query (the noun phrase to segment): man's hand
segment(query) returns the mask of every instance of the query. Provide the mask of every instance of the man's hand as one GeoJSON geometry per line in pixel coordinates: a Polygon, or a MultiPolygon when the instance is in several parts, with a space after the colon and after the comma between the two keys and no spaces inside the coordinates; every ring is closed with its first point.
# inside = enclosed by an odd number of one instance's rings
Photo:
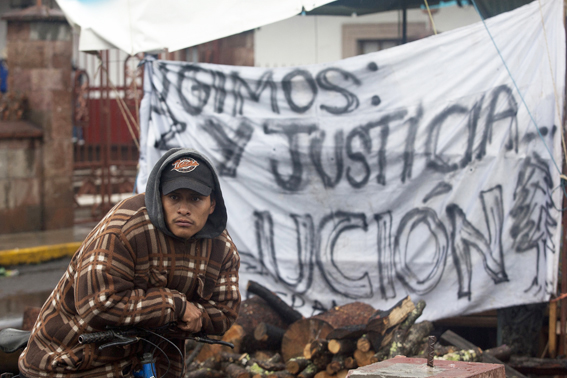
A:
{"type": "Polygon", "coordinates": [[[186,307],[181,319],[181,323],[177,325],[182,330],[190,332],[195,333],[200,331],[202,327],[202,313],[200,309],[196,307],[193,303],[187,302],[186,307]]]}

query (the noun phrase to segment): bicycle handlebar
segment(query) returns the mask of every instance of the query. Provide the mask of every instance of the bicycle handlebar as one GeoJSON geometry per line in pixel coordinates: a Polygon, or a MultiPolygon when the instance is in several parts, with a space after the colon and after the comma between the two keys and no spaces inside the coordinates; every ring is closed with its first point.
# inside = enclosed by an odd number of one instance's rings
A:
{"type": "Polygon", "coordinates": [[[110,329],[109,331],[105,331],[85,334],[81,334],[78,338],[78,342],[81,344],[88,344],[100,342],[105,342],[110,341],[116,338],[116,333],[110,329]]]}
{"type": "MultiPolygon", "coordinates": [[[[107,342],[110,343],[103,347],[114,345],[122,345],[134,343],[145,336],[152,332],[150,332],[141,328],[129,328],[125,329],[119,329],[83,334],[79,335],[78,342],[81,344],[88,344],[102,342],[107,342]]],[[[201,334],[197,334],[194,336],[189,336],[188,338],[199,342],[211,344],[218,344],[227,346],[234,349],[234,344],[221,340],[211,339],[201,334]]]]}

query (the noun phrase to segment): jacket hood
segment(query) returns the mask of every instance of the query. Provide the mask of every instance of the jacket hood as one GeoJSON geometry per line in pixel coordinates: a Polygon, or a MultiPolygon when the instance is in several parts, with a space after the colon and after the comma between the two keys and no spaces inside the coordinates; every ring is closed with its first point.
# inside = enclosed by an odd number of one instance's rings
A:
{"type": "Polygon", "coordinates": [[[194,149],[184,148],[173,148],[166,152],[158,161],[154,166],[148,178],[145,196],[145,203],[151,223],[166,235],[179,239],[167,227],[160,192],[162,173],[166,167],[170,167],[173,162],[183,156],[197,157],[207,164],[213,174],[215,188],[211,196],[214,196],[216,203],[214,212],[210,214],[205,225],[202,230],[196,234],[191,238],[214,238],[218,236],[225,230],[227,222],[227,213],[217,173],[209,159],[194,149]]]}

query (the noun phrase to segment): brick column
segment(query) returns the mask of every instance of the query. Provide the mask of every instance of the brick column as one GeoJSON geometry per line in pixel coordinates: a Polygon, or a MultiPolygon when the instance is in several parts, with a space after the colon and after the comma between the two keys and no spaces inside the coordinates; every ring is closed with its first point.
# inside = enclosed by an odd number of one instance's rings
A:
{"type": "Polygon", "coordinates": [[[42,162],[42,228],[46,230],[72,227],[74,218],[72,176],[73,172],[72,118],[72,89],[71,78],[72,36],[70,27],[61,11],[50,9],[44,6],[34,6],[23,10],[9,13],[3,17],[8,22],[7,39],[7,60],[9,72],[8,91],[27,95],[30,113],[25,117],[43,130],[42,162]]]}

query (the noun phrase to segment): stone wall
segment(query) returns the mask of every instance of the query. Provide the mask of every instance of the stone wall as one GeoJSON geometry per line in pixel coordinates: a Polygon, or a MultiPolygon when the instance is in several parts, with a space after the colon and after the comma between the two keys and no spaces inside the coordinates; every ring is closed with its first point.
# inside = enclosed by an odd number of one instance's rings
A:
{"type": "MultiPolygon", "coordinates": [[[[72,36],[70,28],[62,12],[39,6],[35,6],[21,11],[9,13],[2,17],[8,22],[7,39],[8,88],[10,92],[26,96],[28,108],[25,118],[40,129],[43,138],[39,141],[28,141],[15,138],[0,145],[0,151],[11,156],[19,154],[27,154],[37,160],[27,172],[34,172],[36,179],[26,178],[33,189],[28,192],[35,195],[39,190],[41,211],[36,211],[37,201],[28,200],[29,212],[24,211],[18,206],[19,211],[15,211],[20,217],[10,229],[14,232],[37,230],[50,230],[71,227],[74,221],[74,209],[72,179],[73,171],[72,118],[72,85],[71,80],[72,36]],[[21,152],[31,148],[33,151],[21,152]]],[[[8,203],[15,203],[15,193],[10,189],[8,203]]],[[[11,181],[15,178],[8,176],[11,181]]],[[[11,212],[13,207],[8,208],[11,212]]]]}
{"type": "Polygon", "coordinates": [[[25,121],[0,121],[0,234],[20,232],[41,230],[43,225],[42,218],[43,211],[42,200],[42,143],[41,139],[42,133],[40,129],[25,121]]]}

